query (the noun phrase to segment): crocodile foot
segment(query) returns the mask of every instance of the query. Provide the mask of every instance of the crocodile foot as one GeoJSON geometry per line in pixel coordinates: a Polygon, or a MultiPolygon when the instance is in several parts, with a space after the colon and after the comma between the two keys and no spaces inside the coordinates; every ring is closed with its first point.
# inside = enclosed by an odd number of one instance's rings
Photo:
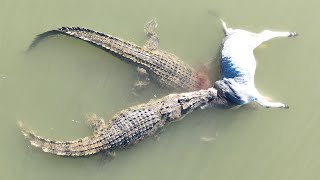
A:
{"type": "Polygon", "coordinates": [[[150,37],[151,36],[157,35],[156,34],[155,29],[156,29],[158,25],[156,19],[157,18],[154,18],[152,19],[145,24],[144,29],[145,34],[150,37]]]}
{"type": "Polygon", "coordinates": [[[147,22],[144,27],[144,32],[149,39],[148,39],[143,47],[146,49],[153,51],[154,50],[158,49],[159,44],[160,40],[158,35],[157,35],[156,31],[155,31],[158,25],[156,19],[154,18],[147,22]]]}
{"type": "Polygon", "coordinates": [[[137,67],[138,76],[137,80],[134,84],[132,90],[134,95],[138,95],[137,92],[140,91],[146,87],[150,84],[150,78],[148,72],[143,68],[137,67]]]}
{"type": "Polygon", "coordinates": [[[106,128],[107,124],[106,126],[105,120],[99,117],[95,114],[87,114],[86,117],[87,115],[87,120],[86,122],[89,126],[93,128],[94,132],[92,133],[96,134],[100,131],[106,128]]]}

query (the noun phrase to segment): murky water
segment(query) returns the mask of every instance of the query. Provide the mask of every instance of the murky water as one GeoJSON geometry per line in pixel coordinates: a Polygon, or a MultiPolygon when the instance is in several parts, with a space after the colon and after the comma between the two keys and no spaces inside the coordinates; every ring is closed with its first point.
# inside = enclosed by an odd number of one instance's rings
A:
{"type": "MultiPolygon", "coordinates": [[[[320,23],[317,19],[319,2],[315,0],[303,1],[256,1],[252,0],[238,1],[218,1],[214,0],[198,1],[149,1],[145,0],[125,1],[108,0],[74,1],[1,0],[0,13],[0,111],[1,127],[0,179],[132,179],[203,179],[236,180],[305,179],[320,179],[320,173],[320,130],[319,94],[320,88],[318,78],[320,74],[318,46],[316,41],[320,23]],[[156,138],[149,138],[133,147],[117,152],[115,158],[111,160],[102,154],[86,158],[62,158],[44,153],[30,146],[22,136],[17,125],[17,121],[23,121],[40,134],[49,138],[64,140],[87,136],[91,130],[84,124],[86,113],[95,113],[109,120],[116,112],[129,106],[147,101],[155,96],[162,96],[171,92],[159,89],[155,83],[139,96],[132,95],[131,89],[137,74],[133,68],[108,54],[83,42],[65,37],[48,38],[29,54],[24,52],[35,35],[47,30],[63,26],[81,26],[111,34],[142,45],[146,39],[143,33],[143,24],[155,16],[159,22],[158,30],[161,40],[161,48],[174,53],[193,67],[201,67],[213,61],[215,65],[220,42],[223,36],[219,22],[207,13],[209,9],[215,9],[230,26],[255,31],[266,29],[298,31],[302,36],[292,39],[281,39],[273,40],[259,47],[255,52],[258,62],[258,68],[256,74],[256,86],[265,94],[276,100],[288,103],[291,109],[267,109],[252,105],[233,110],[207,110],[194,112],[181,121],[170,125],[156,138]]],[[[217,78],[216,73],[212,73],[213,79],[217,78]]],[[[213,67],[211,71],[218,71],[217,67],[213,67]]]]}

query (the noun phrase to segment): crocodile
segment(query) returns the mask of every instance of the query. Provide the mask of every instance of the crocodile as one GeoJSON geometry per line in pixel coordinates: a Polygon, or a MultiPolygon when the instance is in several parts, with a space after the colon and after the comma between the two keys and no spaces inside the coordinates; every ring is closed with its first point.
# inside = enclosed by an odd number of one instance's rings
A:
{"type": "Polygon", "coordinates": [[[200,70],[196,70],[191,67],[178,58],[176,55],[158,49],[159,38],[155,31],[157,24],[156,20],[154,19],[146,23],[144,30],[145,33],[149,38],[144,46],[142,47],[135,44],[107,34],[84,28],[76,27],[63,27],[45,32],[38,35],[29,46],[29,50],[33,49],[34,47],[46,37],[54,35],[64,35],[82,40],[112,54],[113,55],[126,62],[135,65],[142,77],[148,74],[147,78],[139,83],[136,83],[135,86],[143,86],[149,83],[150,78],[160,83],[160,85],[173,88],[179,90],[188,91],[192,91],[209,88],[211,84],[209,79],[207,70],[204,69],[200,70]]]}
{"type": "Polygon", "coordinates": [[[109,152],[135,144],[146,137],[154,135],[157,132],[163,127],[171,122],[181,119],[187,114],[199,108],[203,109],[209,106],[212,107],[226,108],[234,106],[232,104],[228,103],[225,98],[224,93],[213,88],[209,88],[209,89],[191,92],[176,94],[171,94],[155,100],[151,100],[147,103],[134,106],[121,111],[114,115],[112,119],[107,124],[102,118],[94,118],[90,121],[93,128],[93,134],[90,136],[70,141],[56,141],[47,139],[37,135],[31,130],[19,122],[22,132],[32,145],[41,149],[45,152],[54,154],[60,156],[69,156],[73,157],[86,156],[96,154],[102,151],[109,152]]]}

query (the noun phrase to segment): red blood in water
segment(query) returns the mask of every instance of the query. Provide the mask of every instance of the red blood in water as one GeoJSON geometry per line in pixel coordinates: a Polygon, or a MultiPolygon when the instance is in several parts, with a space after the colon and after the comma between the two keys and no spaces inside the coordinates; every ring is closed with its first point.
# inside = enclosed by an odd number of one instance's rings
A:
{"type": "Polygon", "coordinates": [[[196,90],[204,89],[208,89],[209,88],[211,84],[208,74],[208,68],[206,68],[202,69],[203,70],[197,72],[198,79],[197,80],[197,88],[196,90]]]}

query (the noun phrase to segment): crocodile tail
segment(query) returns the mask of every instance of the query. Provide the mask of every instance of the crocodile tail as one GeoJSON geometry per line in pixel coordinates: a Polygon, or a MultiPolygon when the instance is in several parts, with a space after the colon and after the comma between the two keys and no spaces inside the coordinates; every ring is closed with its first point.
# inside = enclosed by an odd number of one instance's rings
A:
{"type": "Polygon", "coordinates": [[[37,135],[29,129],[25,128],[21,122],[18,122],[18,123],[23,134],[30,142],[33,146],[40,148],[45,152],[46,152],[60,156],[69,156],[73,157],[84,156],[92,155],[97,153],[104,149],[104,147],[101,141],[100,141],[96,139],[100,137],[94,137],[94,136],[82,138],[76,140],[70,141],[57,141],[46,139],[37,135]]]}
{"type": "MultiPolygon", "coordinates": [[[[37,35],[36,37],[29,46],[28,50],[30,50],[32,49],[40,43],[41,41],[50,36],[64,35],[80,39],[93,44],[97,45],[93,40],[80,36],[84,34],[84,32],[89,33],[93,33],[98,34],[101,36],[105,36],[104,34],[96,32],[92,30],[78,27],[62,27],[57,29],[47,31],[43,33],[37,35]]],[[[102,48],[101,46],[100,48],[102,48]]]]}
{"type": "Polygon", "coordinates": [[[64,32],[59,30],[58,28],[57,30],[53,30],[47,31],[36,36],[36,37],[29,46],[28,48],[28,52],[29,51],[35,47],[39,42],[46,38],[50,36],[65,34],[64,32]]]}
{"type": "Polygon", "coordinates": [[[92,30],[84,28],[76,27],[62,27],[57,29],[48,31],[37,35],[29,47],[29,50],[36,46],[39,42],[46,38],[50,36],[59,35],[64,35],[82,40],[95,46],[103,50],[110,52],[110,51],[115,52],[122,51],[117,47],[122,45],[127,44],[133,47],[140,48],[132,43],[125,42],[122,40],[118,38],[99,32],[92,30]],[[121,43],[119,44],[114,44],[116,43],[121,43]]]}

